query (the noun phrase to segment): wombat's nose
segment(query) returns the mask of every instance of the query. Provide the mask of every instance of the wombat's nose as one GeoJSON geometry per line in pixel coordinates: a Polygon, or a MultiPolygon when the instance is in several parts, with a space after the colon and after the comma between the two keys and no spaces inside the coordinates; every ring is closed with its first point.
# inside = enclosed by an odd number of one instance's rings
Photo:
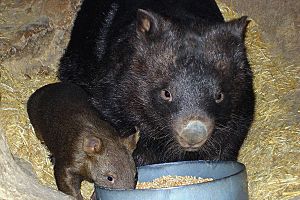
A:
{"type": "Polygon", "coordinates": [[[198,120],[191,120],[193,121],[189,121],[185,127],[178,133],[179,139],[179,143],[180,143],[182,147],[189,148],[195,148],[200,146],[205,142],[209,135],[207,126],[202,122],[198,120]]]}
{"type": "Polygon", "coordinates": [[[206,138],[207,136],[207,127],[200,121],[190,121],[183,130],[182,133],[181,137],[182,137],[186,138],[192,142],[194,141],[201,140],[201,138],[206,138]]]}

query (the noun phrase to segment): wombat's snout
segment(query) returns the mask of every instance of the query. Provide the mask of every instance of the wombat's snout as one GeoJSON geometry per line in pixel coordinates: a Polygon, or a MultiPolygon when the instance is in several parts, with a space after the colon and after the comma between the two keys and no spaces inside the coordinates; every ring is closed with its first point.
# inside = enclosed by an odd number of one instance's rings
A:
{"type": "Polygon", "coordinates": [[[209,119],[204,120],[206,121],[198,120],[190,120],[183,124],[177,128],[177,134],[176,136],[179,143],[186,151],[195,151],[197,150],[204,144],[211,134],[213,127],[213,121],[209,119]]]}

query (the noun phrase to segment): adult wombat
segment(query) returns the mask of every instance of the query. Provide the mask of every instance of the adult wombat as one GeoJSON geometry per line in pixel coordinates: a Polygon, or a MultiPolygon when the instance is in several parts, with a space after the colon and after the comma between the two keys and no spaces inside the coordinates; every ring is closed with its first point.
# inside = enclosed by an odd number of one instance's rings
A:
{"type": "Polygon", "coordinates": [[[125,139],[119,138],[115,130],[106,122],[100,120],[98,114],[88,102],[86,94],[80,87],[73,84],[61,83],[55,83],[43,87],[39,89],[29,98],[27,106],[28,114],[37,136],[47,147],[54,158],[54,173],[57,185],[59,190],[65,193],[73,196],[77,199],[83,199],[80,191],[81,181],[86,180],[92,182],[98,185],[113,188],[134,188],[136,170],[134,161],[131,155],[137,141],[135,135],[130,136],[125,139]]]}
{"type": "Polygon", "coordinates": [[[61,60],[58,77],[63,81],[78,84],[87,91],[91,103],[98,111],[102,118],[110,122],[122,136],[133,134],[135,125],[140,129],[141,138],[134,153],[135,162],[139,165],[172,161],[201,159],[216,160],[236,160],[241,146],[246,136],[253,119],[254,107],[255,102],[252,83],[252,73],[248,63],[244,41],[247,22],[246,17],[225,22],[214,0],[109,0],[103,1],[85,0],[76,18],[70,41],[65,53],[61,60]]]}

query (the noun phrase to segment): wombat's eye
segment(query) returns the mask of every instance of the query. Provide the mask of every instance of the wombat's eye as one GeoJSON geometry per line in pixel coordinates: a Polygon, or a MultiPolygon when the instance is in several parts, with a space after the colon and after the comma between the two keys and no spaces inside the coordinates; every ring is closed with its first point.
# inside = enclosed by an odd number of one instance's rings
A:
{"type": "Polygon", "coordinates": [[[114,178],[111,176],[107,176],[107,180],[113,183],[114,182],[114,178]]]}
{"type": "Polygon", "coordinates": [[[160,94],[161,98],[167,101],[171,102],[172,101],[172,97],[171,93],[167,90],[163,89],[163,91],[162,89],[160,94]]]}
{"type": "Polygon", "coordinates": [[[216,104],[217,103],[218,103],[222,102],[224,98],[224,94],[222,92],[218,92],[215,97],[216,104]]]}

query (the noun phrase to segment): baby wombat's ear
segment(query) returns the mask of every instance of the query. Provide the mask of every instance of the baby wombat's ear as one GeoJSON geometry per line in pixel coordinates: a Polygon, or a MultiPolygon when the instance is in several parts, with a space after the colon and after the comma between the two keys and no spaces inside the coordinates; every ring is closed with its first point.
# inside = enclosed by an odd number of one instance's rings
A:
{"type": "Polygon", "coordinates": [[[83,144],[83,148],[84,152],[88,153],[86,154],[91,154],[100,153],[102,151],[103,147],[103,142],[98,138],[94,136],[90,135],[84,138],[83,144]]]}
{"type": "Polygon", "coordinates": [[[228,22],[230,26],[231,33],[236,36],[244,40],[246,31],[247,29],[247,25],[248,25],[250,21],[247,16],[243,16],[243,17],[228,22]]]}
{"type": "Polygon", "coordinates": [[[141,9],[138,9],[137,14],[137,33],[140,34],[149,35],[157,32],[158,30],[158,16],[155,15],[157,14],[152,13],[152,12],[141,9]]]}
{"type": "Polygon", "coordinates": [[[136,133],[125,138],[122,138],[120,139],[122,144],[125,146],[128,151],[132,154],[136,147],[138,140],[139,142],[140,134],[138,130],[137,129],[136,133]]]}

